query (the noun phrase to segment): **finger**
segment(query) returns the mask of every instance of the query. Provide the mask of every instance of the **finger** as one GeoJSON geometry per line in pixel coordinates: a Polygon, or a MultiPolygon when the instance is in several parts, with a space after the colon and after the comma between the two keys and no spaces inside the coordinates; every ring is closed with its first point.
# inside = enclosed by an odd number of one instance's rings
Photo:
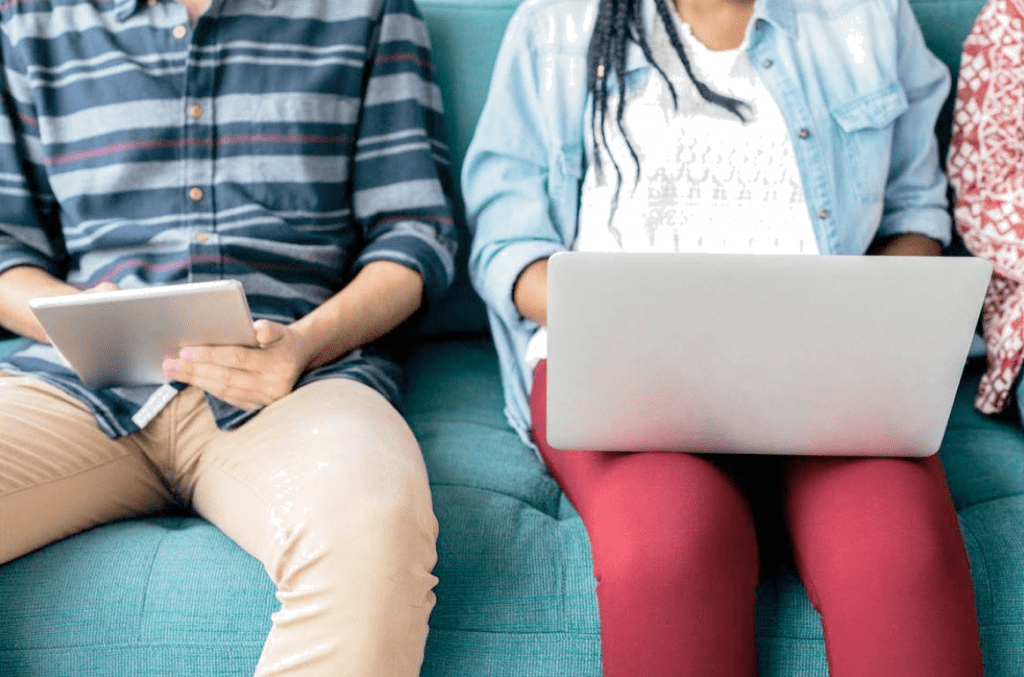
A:
{"type": "Polygon", "coordinates": [[[162,366],[165,377],[198,386],[202,385],[219,384],[219,388],[223,390],[245,389],[245,385],[252,377],[251,373],[236,369],[220,363],[205,361],[198,361],[187,358],[168,358],[163,361],[162,366]]]}
{"type": "Polygon", "coordinates": [[[120,289],[118,285],[112,282],[102,282],[92,287],[85,290],[84,289],[84,293],[89,293],[113,291],[120,289]]]}
{"type": "Polygon", "coordinates": [[[280,324],[261,319],[254,322],[253,325],[257,341],[261,347],[266,347],[280,340],[285,334],[284,326],[280,324]]]}
{"type": "Polygon", "coordinates": [[[192,362],[188,360],[169,358],[163,361],[162,366],[165,378],[194,386],[232,405],[245,410],[257,409],[267,404],[254,374],[224,367],[216,364],[192,362]]]}
{"type": "Polygon", "coordinates": [[[193,363],[206,363],[243,371],[262,371],[259,362],[259,350],[238,346],[186,346],[179,350],[178,359],[193,363]]]}

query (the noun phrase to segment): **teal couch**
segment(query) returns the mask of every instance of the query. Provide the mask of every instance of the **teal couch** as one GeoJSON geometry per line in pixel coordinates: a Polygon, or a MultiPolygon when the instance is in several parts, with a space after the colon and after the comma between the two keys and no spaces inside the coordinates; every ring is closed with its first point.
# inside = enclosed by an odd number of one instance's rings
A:
{"type": "MultiPolygon", "coordinates": [[[[592,676],[600,674],[599,629],[588,542],[581,521],[545,470],[505,424],[495,355],[488,338],[482,306],[469,288],[464,270],[446,302],[435,310],[408,361],[407,415],[426,455],[440,527],[437,598],[422,674],[429,676],[592,676]]],[[[184,513],[148,517],[104,526],[51,545],[0,568],[0,677],[129,675],[199,677],[250,675],[277,604],[271,583],[259,564],[203,520],[184,513]]],[[[988,676],[1024,676],[1024,434],[1012,419],[985,418],[973,410],[970,402],[982,365],[969,363],[941,451],[964,532],[975,584],[988,676]]],[[[516,0],[419,0],[432,33],[457,171],[483,101],[497,45],[516,0]]],[[[790,566],[783,559],[766,567],[760,589],[757,621],[761,677],[821,677],[827,673],[820,621],[790,566]]],[[[955,70],[961,45],[983,0],[914,0],[914,6],[932,49],[955,70]]],[[[948,117],[940,123],[940,138],[948,138],[948,117]]]]}

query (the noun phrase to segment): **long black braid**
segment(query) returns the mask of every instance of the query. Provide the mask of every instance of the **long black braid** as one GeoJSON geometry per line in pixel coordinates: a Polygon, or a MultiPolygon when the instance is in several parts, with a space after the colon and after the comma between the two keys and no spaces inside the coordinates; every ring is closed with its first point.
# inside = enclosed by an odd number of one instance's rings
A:
{"type": "MultiPolygon", "coordinates": [[[[642,0],[599,0],[598,13],[588,51],[588,89],[594,103],[591,121],[594,160],[597,170],[601,171],[600,154],[598,150],[598,138],[610,154],[605,128],[608,113],[609,77],[614,74],[618,83],[618,99],[615,112],[616,122],[636,167],[636,181],[640,178],[640,161],[624,127],[625,93],[623,78],[625,71],[625,60],[628,42],[634,42],[668,85],[674,104],[678,109],[678,98],[675,89],[662,68],[653,57],[641,14],[642,0]]],[[[741,101],[716,93],[696,77],[675,26],[667,0],[654,0],[657,11],[671,44],[678,55],[687,74],[702,98],[733,113],[742,121],[747,121],[741,109],[747,105],[741,101]]],[[[622,183],[622,172],[612,157],[617,180],[612,209],[614,213],[622,183]]]]}

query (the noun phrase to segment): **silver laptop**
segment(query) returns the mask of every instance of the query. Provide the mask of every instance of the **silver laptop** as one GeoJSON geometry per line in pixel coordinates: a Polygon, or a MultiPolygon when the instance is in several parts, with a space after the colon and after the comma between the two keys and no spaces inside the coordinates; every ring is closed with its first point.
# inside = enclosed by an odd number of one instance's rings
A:
{"type": "Polygon", "coordinates": [[[991,263],[971,257],[872,257],[593,253],[569,252],[551,257],[548,273],[548,441],[554,448],[629,451],[650,450],[763,454],[928,456],[939,448],[991,274],[991,263]]]}

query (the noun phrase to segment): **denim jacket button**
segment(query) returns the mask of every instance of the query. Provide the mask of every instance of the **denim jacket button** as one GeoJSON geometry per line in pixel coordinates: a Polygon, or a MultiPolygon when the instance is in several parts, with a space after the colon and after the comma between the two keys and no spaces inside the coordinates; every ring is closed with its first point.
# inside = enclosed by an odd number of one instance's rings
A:
{"type": "Polygon", "coordinates": [[[810,137],[810,131],[806,128],[801,128],[798,132],[798,136],[802,139],[806,139],[810,137]]]}
{"type": "Polygon", "coordinates": [[[821,209],[818,213],[818,217],[821,219],[827,219],[830,215],[830,211],[827,209],[821,209]]]}
{"type": "Polygon", "coordinates": [[[770,59],[765,58],[762,62],[762,68],[767,69],[771,68],[773,65],[773,61],[770,59]]]}

